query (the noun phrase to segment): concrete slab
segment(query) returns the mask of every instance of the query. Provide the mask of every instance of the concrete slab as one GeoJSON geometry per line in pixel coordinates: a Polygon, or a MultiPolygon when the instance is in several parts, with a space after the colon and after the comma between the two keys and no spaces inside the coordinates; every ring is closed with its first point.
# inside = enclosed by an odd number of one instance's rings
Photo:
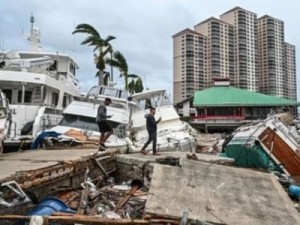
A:
{"type": "MultiPolygon", "coordinates": [[[[193,153],[187,152],[173,151],[175,152],[160,152],[161,156],[155,156],[151,154],[146,155],[140,154],[142,153],[126,154],[122,154],[117,156],[117,162],[128,163],[132,163],[137,162],[141,163],[148,162],[156,162],[156,159],[161,159],[167,157],[165,156],[177,157],[181,159],[186,159],[187,154],[191,155],[193,153]]],[[[214,155],[203,154],[199,154],[195,153],[199,161],[200,161],[219,164],[233,165],[234,161],[234,159],[229,158],[225,157],[221,157],[214,155]]]]}
{"type": "Polygon", "coordinates": [[[55,165],[60,162],[66,160],[74,160],[79,159],[84,156],[87,156],[94,153],[98,151],[98,149],[67,149],[65,150],[32,150],[21,152],[8,154],[0,155],[0,180],[13,175],[19,171],[25,171],[38,169],[53,165],[55,165]]]}
{"type": "Polygon", "coordinates": [[[240,225],[247,224],[282,225],[280,224],[290,225],[299,224],[300,216],[293,205],[287,194],[278,182],[273,175],[266,173],[202,162],[186,160],[182,160],[182,168],[163,165],[155,164],[147,202],[145,210],[145,214],[149,214],[153,216],[161,215],[165,215],[178,218],[182,217],[184,210],[190,209],[189,219],[195,219],[204,222],[210,222],[218,224],[238,224],[240,225]]]}

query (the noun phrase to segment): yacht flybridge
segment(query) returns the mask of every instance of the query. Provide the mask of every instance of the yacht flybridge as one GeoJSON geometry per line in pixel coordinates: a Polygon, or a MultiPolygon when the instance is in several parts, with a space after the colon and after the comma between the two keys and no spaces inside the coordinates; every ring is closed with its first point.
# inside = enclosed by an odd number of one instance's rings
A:
{"type": "Polygon", "coordinates": [[[75,76],[75,72],[79,67],[70,56],[56,52],[52,53],[48,52],[42,52],[40,45],[40,31],[33,26],[35,17],[31,16],[31,26],[30,35],[28,39],[31,44],[31,51],[23,51],[13,50],[0,52],[0,88],[3,92],[8,100],[11,112],[11,120],[7,122],[5,126],[9,129],[3,146],[6,146],[18,144],[24,135],[34,136],[40,131],[56,125],[62,117],[62,112],[64,108],[72,102],[74,97],[80,95],[80,90],[79,83],[75,76]]]}

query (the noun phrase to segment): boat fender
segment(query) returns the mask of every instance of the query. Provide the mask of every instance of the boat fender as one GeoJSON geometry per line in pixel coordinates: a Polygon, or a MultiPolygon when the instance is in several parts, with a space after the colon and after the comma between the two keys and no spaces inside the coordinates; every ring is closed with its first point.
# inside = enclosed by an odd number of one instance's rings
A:
{"type": "Polygon", "coordinates": [[[32,131],[33,127],[33,121],[29,121],[31,122],[27,122],[21,130],[21,135],[27,135],[32,131]]]}

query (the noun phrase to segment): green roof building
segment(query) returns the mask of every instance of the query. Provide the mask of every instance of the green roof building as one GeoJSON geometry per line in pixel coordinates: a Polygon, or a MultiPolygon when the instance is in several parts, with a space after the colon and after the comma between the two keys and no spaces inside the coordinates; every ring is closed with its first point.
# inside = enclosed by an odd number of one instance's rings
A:
{"type": "Polygon", "coordinates": [[[287,111],[294,115],[297,115],[297,107],[300,103],[296,101],[268,95],[249,91],[245,89],[240,89],[229,86],[229,81],[226,79],[220,79],[215,81],[215,86],[210,88],[195,92],[193,100],[193,105],[196,109],[196,114],[193,120],[194,124],[212,125],[223,124],[222,126],[239,126],[248,121],[260,119],[264,119],[272,112],[276,112],[280,110],[287,111]]]}

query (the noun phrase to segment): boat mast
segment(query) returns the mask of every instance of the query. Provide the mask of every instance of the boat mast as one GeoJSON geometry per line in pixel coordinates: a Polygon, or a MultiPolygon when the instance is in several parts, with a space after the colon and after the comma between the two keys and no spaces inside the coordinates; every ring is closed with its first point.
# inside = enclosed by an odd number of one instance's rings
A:
{"type": "Polygon", "coordinates": [[[30,22],[31,24],[30,35],[28,39],[30,41],[31,45],[31,51],[37,52],[35,51],[41,51],[41,49],[39,45],[40,41],[40,32],[38,28],[34,28],[34,25],[35,19],[33,15],[33,13],[31,13],[30,22]]]}

